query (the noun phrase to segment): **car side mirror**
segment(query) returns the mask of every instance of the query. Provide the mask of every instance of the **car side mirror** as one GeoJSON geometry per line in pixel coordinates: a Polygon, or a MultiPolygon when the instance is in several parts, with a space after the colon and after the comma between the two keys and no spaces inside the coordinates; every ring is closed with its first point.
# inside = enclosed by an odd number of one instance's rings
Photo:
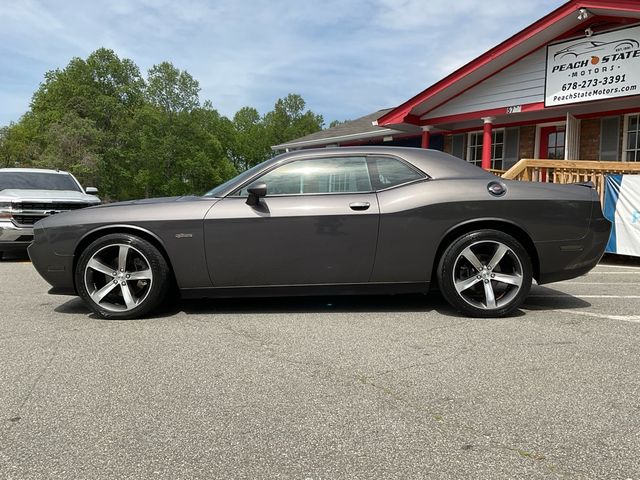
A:
{"type": "Polygon", "coordinates": [[[263,182],[260,182],[253,184],[247,188],[248,196],[246,203],[251,206],[257,206],[261,197],[265,197],[267,194],[267,185],[263,182]]]}
{"type": "Polygon", "coordinates": [[[98,193],[98,189],[95,187],[88,187],[85,189],[85,193],[94,195],[98,193]]]}

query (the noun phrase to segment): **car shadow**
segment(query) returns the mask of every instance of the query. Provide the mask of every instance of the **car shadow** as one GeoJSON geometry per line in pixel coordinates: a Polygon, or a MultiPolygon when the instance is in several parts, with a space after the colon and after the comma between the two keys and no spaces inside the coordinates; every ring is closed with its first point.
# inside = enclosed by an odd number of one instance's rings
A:
{"type": "MultiPolygon", "coordinates": [[[[156,319],[169,318],[182,313],[189,315],[244,314],[339,313],[430,312],[434,311],[444,316],[459,318],[468,318],[452,308],[437,290],[425,294],[360,296],[279,297],[218,299],[176,299],[168,303],[155,314],[145,317],[147,319],[156,319]]],[[[588,308],[591,304],[579,298],[551,288],[535,286],[522,308],[510,313],[509,318],[526,316],[526,310],[550,310],[588,308]]],[[[88,315],[91,319],[102,320],[91,312],[80,298],[75,297],[53,309],[58,313],[73,315],[88,315]]]]}
{"type": "MultiPolygon", "coordinates": [[[[167,318],[182,313],[189,315],[226,314],[286,313],[318,313],[327,312],[338,313],[361,312],[428,312],[443,306],[444,300],[438,294],[416,295],[362,296],[330,296],[246,298],[220,299],[176,299],[165,304],[157,313],[144,318],[167,318]]],[[[58,313],[69,314],[90,314],[90,317],[98,319],[79,297],[75,297],[53,309],[58,313]]]]}
{"type": "Polygon", "coordinates": [[[26,251],[16,251],[14,252],[3,252],[0,258],[0,262],[10,263],[13,262],[19,263],[31,261],[26,251]]]}
{"type": "Polygon", "coordinates": [[[592,306],[592,304],[578,297],[556,289],[545,286],[536,286],[532,287],[531,291],[524,303],[522,307],[527,310],[550,310],[548,311],[559,310],[584,309],[592,306]]]}
{"type": "Polygon", "coordinates": [[[92,312],[85,304],[80,297],[72,297],[67,301],[54,308],[54,312],[58,313],[74,315],[81,314],[88,314],[92,312]]]}
{"type": "Polygon", "coordinates": [[[311,313],[334,312],[342,313],[371,312],[428,312],[434,310],[433,294],[418,294],[414,295],[348,296],[275,297],[261,298],[179,300],[179,311],[189,314],[223,313],[227,314],[238,313],[244,314],[259,313],[311,313]]]}
{"type": "Polygon", "coordinates": [[[604,255],[599,264],[601,266],[625,266],[640,267],[640,257],[635,257],[626,255],[612,254],[607,254],[604,255]]]}

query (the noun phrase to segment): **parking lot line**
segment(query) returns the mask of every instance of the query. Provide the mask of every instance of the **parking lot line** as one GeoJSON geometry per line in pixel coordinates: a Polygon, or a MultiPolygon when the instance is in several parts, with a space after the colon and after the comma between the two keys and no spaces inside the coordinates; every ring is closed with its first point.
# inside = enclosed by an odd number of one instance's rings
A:
{"type": "Polygon", "coordinates": [[[576,310],[570,310],[556,309],[555,312],[568,313],[578,315],[605,319],[622,321],[636,323],[640,323],[640,315],[613,315],[596,313],[592,312],[588,312],[576,310]]]}
{"type": "Polygon", "coordinates": [[[582,295],[560,294],[532,294],[528,297],[549,298],[565,298],[569,297],[586,298],[590,298],[595,299],[595,298],[618,299],[640,299],[640,295],[582,295]]]}
{"type": "Polygon", "coordinates": [[[629,269],[633,269],[640,270],[640,267],[635,266],[623,265],[602,264],[600,264],[595,267],[596,268],[614,268],[629,269]]]}
{"type": "Polygon", "coordinates": [[[564,281],[560,282],[555,282],[559,284],[574,285],[627,285],[630,283],[626,282],[583,282],[567,281],[564,281]]]}
{"type": "Polygon", "coordinates": [[[599,275],[638,275],[640,274],[640,270],[634,271],[595,271],[595,270],[591,273],[599,275]]]}

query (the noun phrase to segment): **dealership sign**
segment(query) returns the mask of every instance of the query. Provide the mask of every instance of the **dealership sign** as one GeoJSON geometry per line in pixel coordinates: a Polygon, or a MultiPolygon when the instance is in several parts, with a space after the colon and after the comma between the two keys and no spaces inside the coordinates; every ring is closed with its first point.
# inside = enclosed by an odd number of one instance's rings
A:
{"type": "Polygon", "coordinates": [[[640,95],[640,26],[638,26],[550,45],[547,48],[545,87],[545,106],[553,106],[634,95],[640,95]]]}

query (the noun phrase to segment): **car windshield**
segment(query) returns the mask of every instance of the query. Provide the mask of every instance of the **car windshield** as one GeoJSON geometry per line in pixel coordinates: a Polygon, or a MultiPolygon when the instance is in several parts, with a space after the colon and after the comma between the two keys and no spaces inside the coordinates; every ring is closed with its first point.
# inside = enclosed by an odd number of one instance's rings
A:
{"type": "Polygon", "coordinates": [[[245,180],[249,178],[258,170],[263,166],[265,162],[263,162],[241,173],[235,177],[219,185],[213,189],[208,192],[204,194],[204,197],[220,197],[231,185],[235,183],[242,184],[245,180]]]}
{"type": "Polygon", "coordinates": [[[44,190],[51,190],[82,191],[78,185],[69,174],[64,174],[40,172],[0,172],[0,190],[11,189],[44,190]]]}

